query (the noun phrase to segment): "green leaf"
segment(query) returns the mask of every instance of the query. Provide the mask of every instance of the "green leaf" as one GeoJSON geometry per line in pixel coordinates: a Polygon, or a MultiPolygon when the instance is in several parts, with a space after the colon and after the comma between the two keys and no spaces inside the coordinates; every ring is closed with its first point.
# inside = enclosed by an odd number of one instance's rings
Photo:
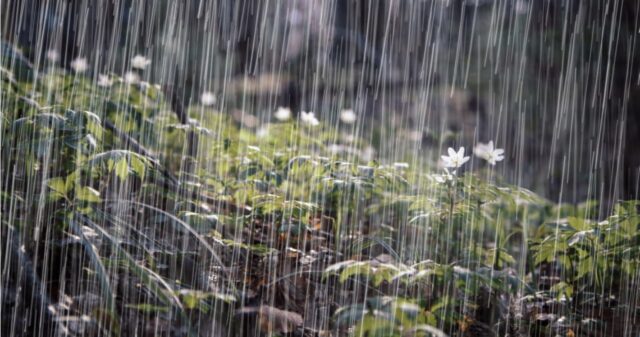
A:
{"type": "Polygon", "coordinates": [[[182,295],[182,300],[186,309],[194,309],[198,306],[199,300],[199,296],[198,298],[197,293],[190,291],[186,291],[181,293],[182,295]]]}
{"type": "Polygon", "coordinates": [[[326,268],[324,272],[324,277],[325,277],[331,274],[336,273],[342,269],[355,263],[357,262],[353,260],[346,260],[331,265],[326,268]]]}
{"type": "Polygon", "coordinates": [[[76,191],[75,195],[78,200],[80,200],[88,202],[99,202],[101,201],[100,194],[98,191],[88,186],[85,186],[78,189],[76,189],[76,191]]]}
{"type": "Polygon", "coordinates": [[[579,279],[585,276],[597,271],[593,264],[593,258],[589,257],[579,262],[578,261],[577,273],[576,278],[579,279]]]}
{"type": "Polygon", "coordinates": [[[350,265],[345,268],[342,272],[339,279],[341,283],[346,281],[350,277],[354,275],[363,276],[368,276],[372,274],[372,270],[370,261],[364,261],[362,262],[357,262],[350,265]]]}
{"type": "Polygon", "coordinates": [[[216,292],[206,292],[195,290],[184,289],[179,291],[179,294],[185,308],[190,309],[204,309],[206,306],[206,300],[211,299],[223,301],[226,303],[230,303],[236,300],[234,296],[229,294],[225,294],[216,292]]]}
{"type": "Polygon", "coordinates": [[[570,285],[565,282],[560,282],[552,286],[550,290],[557,293],[557,298],[561,298],[564,294],[567,298],[571,298],[573,294],[573,286],[570,285]]]}
{"type": "Polygon", "coordinates": [[[340,327],[344,327],[349,326],[358,321],[360,321],[367,312],[365,304],[356,304],[348,306],[339,308],[334,314],[334,320],[335,326],[340,327]]]}
{"type": "Polygon", "coordinates": [[[141,178],[144,178],[146,169],[146,166],[144,162],[140,158],[133,156],[131,158],[131,170],[141,178]]]}
{"type": "Polygon", "coordinates": [[[115,170],[116,175],[122,180],[126,180],[128,176],[129,172],[129,166],[126,158],[122,158],[116,163],[114,168],[115,170]]]}
{"type": "Polygon", "coordinates": [[[66,179],[64,179],[60,177],[55,177],[57,178],[50,179],[47,183],[47,185],[52,191],[51,195],[50,193],[50,198],[54,201],[64,197],[66,197],[67,192],[66,179]]]}
{"type": "Polygon", "coordinates": [[[572,217],[568,217],[567,220],[568,224],[577,231],[584,231],[589,230],[589,223],[582,218],[572,217]]]}
{"type": "Polygon", "coordinates": [[[66,177],[66,181],[65,186],[66,191],[70,191],[74,187],[78,176],[77,172],[73,172],[66,177]]]}
{"type": "Polygon", "coordinates": [[[595,232],[592,230],[582,230],[572,235],[570,239],[567,242],[569,246],[573,246],[576,244],[583,242],[587,238],[593,234],[595,232]]]}
{"type": "Polygon", "coordinates": [[[389,282],[393,280],[395,276],[401,272],[401,269],[391,264],[380,264],[376,269],[374,273],[373,282],[374,286],[380,286],[384,281],[389,282]]]}

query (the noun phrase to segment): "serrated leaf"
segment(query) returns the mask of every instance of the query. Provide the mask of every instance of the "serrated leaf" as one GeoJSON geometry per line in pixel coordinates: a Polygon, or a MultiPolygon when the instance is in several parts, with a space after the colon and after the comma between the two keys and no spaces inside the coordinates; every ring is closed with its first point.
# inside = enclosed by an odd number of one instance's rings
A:
{"type": "Polygon", "coordinates": [[[146,166],[144,162],[140,158],[136,157],[131,157],[131,170],[141,178],[144,178],[146,169],[146,166]]]}

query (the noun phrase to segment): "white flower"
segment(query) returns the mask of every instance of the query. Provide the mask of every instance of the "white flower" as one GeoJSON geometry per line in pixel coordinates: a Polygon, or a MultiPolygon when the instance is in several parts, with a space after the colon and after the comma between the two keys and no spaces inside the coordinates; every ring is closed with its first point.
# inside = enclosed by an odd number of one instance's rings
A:
{"type": "Polygon", "coordinates": [[[46,52],[46,58],[50,61],[54,63],[58,61],[59,59],[59,54],[57,50],[51,49],[46,52]]]}
{"type": "Polygon", "coordinates": [[[304,123],[311,126],[315,126],[319,125],[319,121],[318,120],[315,116],[313,112],[309,112],[301,111],[301,117],[300,117],[303,123],[304,123]]]}
{"type": "Polygon", "coordinates": [[[448,152],[449,156],[441,156],[445,167],[450,168],[458,168],[460,167],[469,160],[469,156],[464,156],[465,151],[463,146],[457,152],[452,148],[448,148],[448,152]]]}
{"type": "Polygon", "coordinates": [[[489,150],[488,151],[489,146],[493,146],[492,141],[491,141],[487,144],[483,143],[479,143],[474,147],[473,152],[475,155],[481,158],[484,158],[489,150]]]}
{"type": "Polygon", "coordinates": [[[138,69],[144,70],[151,62],[151,60],[150,60],[145,57],[141,55],[136,55],[131,59],[132,67],[138,69]]]}
{"type": "Polygon", "coordinates": [[[206,91],[202,93],[200,98],[201,102],[204,106],[210,106],[216,103],[216,99],[215,95],[211,92],[206,91]]]}
{"type": "Polygon", "coordinates": [[[474,150],[474,154],[479,157],[487,161],[489,164],[494,165],[499,161],[502,161],[504,158],[504,150],[500,149],[494,148],[494,144],[492,140],[487,144],[480,143],[475,146],[474,150]]]}
{"type": "Polygon", "coordinates": [[[129,84],[134,84],[138,82],[139,80],[139,78],[137,74],[133,72],[126,72],[124,76],[124,81],[129,84]]]}
{"type": "Polygon", "coordinates": [[[97,85],[103,87],[109,87],[113,84],[113,80],[107,75],[99,74],[98,76],[98,80],[97,85]]]}
{"type": "Polygon", "coordinates": [[[283,107],[279,107],[274,114],[274,116],[277,120],[282,121],[286,121],[290,119],[291,117],[291,110],[288,108],[283,107]]]}
{"type": "Polygon", "coordinates": [[[350,109],[345,109],[347,110],[342,110],[340,116],[340,120],[346,124],[353,124],[356,120],[357,117],[354,111],[350,109]]]}
{"type": "Polygon", "coordinates": [[[89,67],[89,65],[86,59],[87,58],[79,57],[71,61],[70,67],[77,73],[84,73],[89,67]]]}

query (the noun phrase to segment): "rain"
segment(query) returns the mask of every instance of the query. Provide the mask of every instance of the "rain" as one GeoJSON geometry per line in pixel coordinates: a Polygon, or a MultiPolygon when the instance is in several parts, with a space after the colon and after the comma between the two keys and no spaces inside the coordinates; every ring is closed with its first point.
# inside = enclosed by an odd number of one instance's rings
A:
{"type": "Polygon", "coordinates": [[[0,336],[438,336],[640,336],[640,110],[640,2],[634,0],[261,0],[107,1],[1,0],[0,109],[0,336]]]}

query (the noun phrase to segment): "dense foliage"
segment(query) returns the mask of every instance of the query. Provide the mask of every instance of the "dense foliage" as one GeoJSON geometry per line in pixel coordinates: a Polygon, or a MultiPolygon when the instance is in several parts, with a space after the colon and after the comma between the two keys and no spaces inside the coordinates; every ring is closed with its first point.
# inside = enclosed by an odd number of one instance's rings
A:
{"type": "Polygon", "coordinates": [[[639,236],[638,202],[620,202],[611,216],[597,214],[594,201],[578,205],[555,205],[529,191],[499,182],[489,165],[473,171],[440,171],[435,163],[423,168],[367,158],[368,144],[361,139],[341,140],[340,131],[313,120],[306,114],[300,119],[279,118],[269,123],[247,127],[243,120],[201,104],[188,107],[186,124],[166,100],[162,88],[131,77],[123,79],[113,73],[99,82],[52,67],[36,76],[16,59],[2,67],[2,184],[2,328],[12,335],[59,334],[84,335],[252,335],[259,334],[325,336],[564,335],[619,335],[637,330],[639,236]]]}

